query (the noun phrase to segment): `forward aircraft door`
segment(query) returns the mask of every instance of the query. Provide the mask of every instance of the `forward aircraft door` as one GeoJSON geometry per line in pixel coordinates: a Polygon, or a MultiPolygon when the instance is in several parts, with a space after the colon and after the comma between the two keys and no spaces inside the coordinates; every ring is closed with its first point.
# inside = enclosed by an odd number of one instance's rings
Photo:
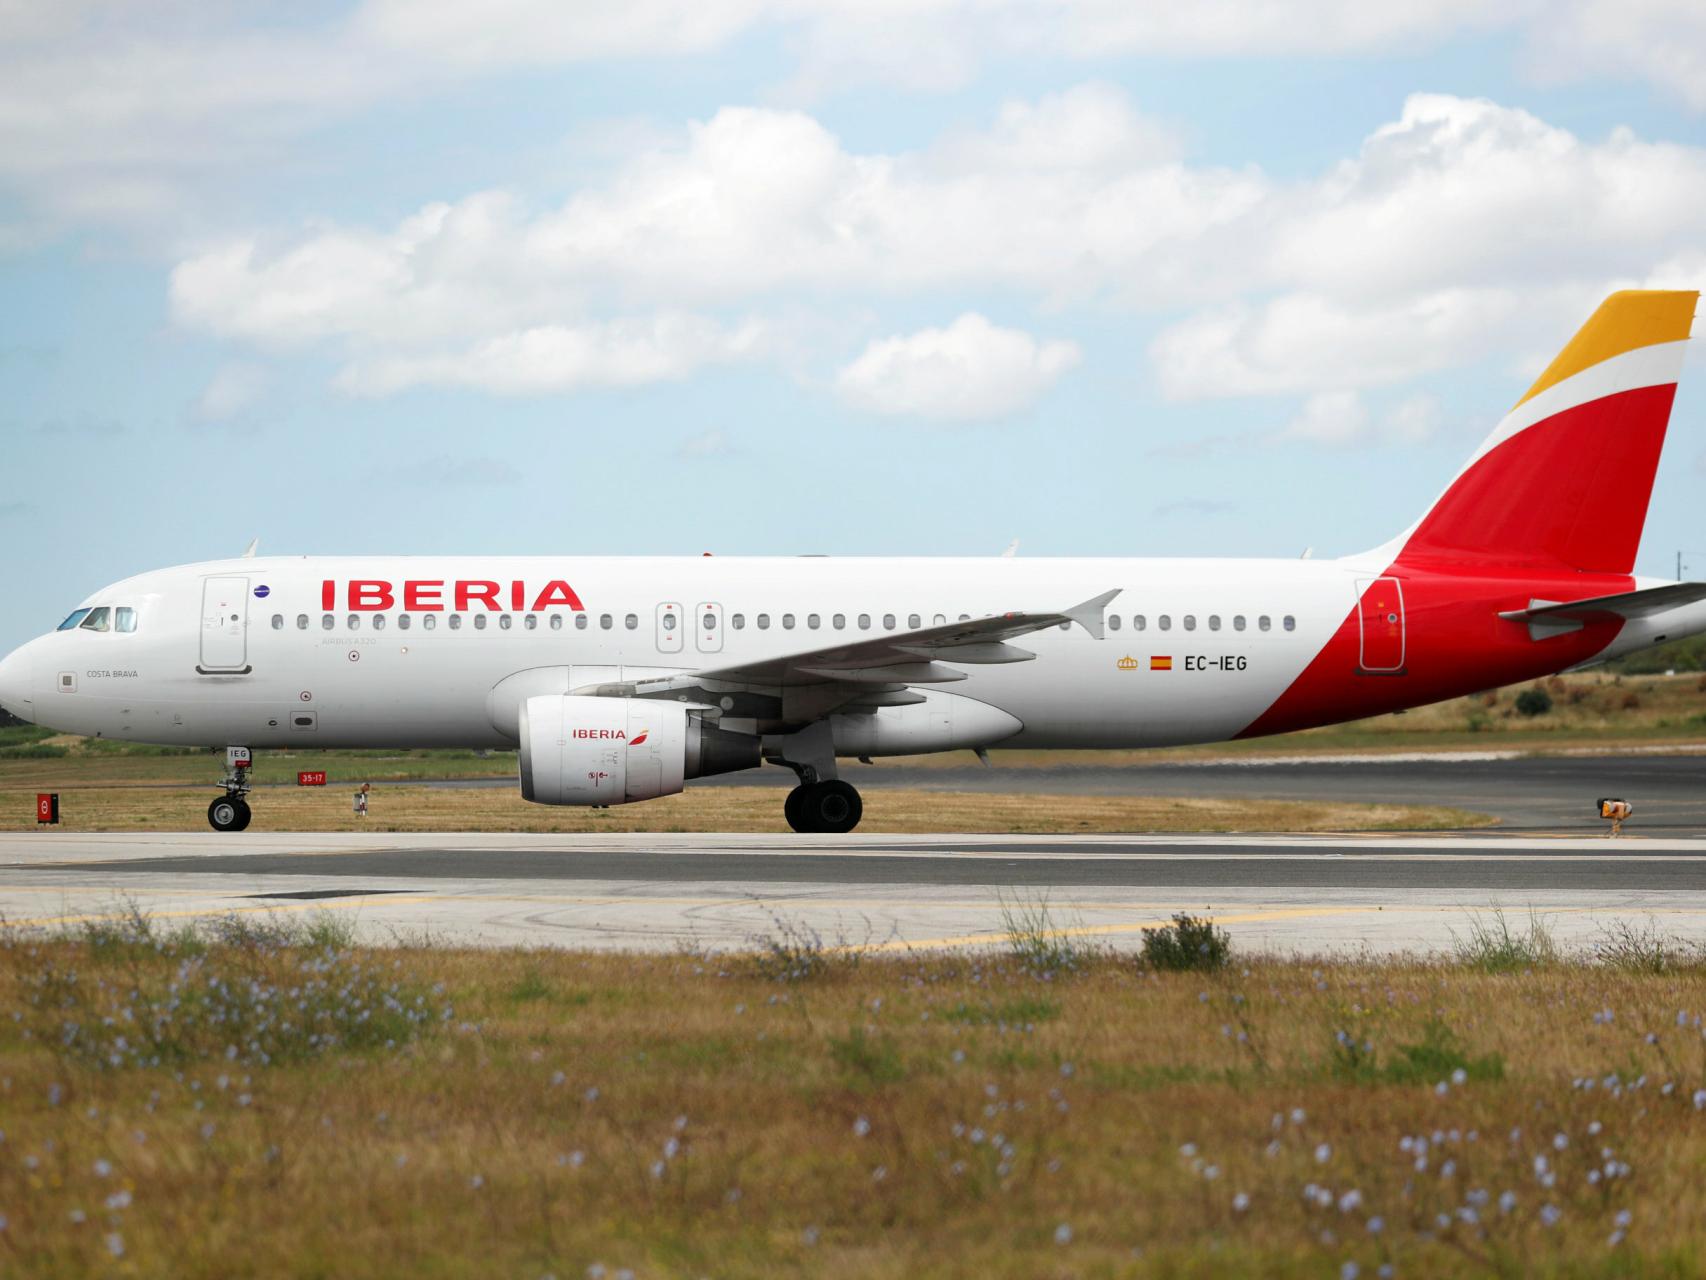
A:
{"type": "Polygon", "coordinates": [[[1401,586],[1396,578],[1359,579],[1360,671],[1369,674],[1397,674],[1402,672],[1405,659],[1405,622],[1401,586]]]}
{"type": "Polygon", "coordinates": [[[660,652],[672,654],[681,652],[683,646],[683,630],[688,621],[680,604],[673,602],[664,602],[657,605],[655,624],[657,646],[660,652]]]}
{"type": "Polygon", "coordinates": [[[246,655],[246,631],[249,579],[245,577],[211,576],[204,579],[203,592],[199,671],[203,673],[240,673],[249,670],[246,655]]]}

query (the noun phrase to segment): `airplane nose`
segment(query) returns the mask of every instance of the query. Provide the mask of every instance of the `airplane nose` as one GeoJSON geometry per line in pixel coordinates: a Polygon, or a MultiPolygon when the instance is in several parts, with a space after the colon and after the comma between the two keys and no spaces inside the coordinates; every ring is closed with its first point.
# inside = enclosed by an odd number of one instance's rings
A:
{"type": "Polygon", "coordinates": [[[33,694],[33,657],[25,647],[9,654],[0,661],[0,708],[21,719],[34,721],[33,694]]]}

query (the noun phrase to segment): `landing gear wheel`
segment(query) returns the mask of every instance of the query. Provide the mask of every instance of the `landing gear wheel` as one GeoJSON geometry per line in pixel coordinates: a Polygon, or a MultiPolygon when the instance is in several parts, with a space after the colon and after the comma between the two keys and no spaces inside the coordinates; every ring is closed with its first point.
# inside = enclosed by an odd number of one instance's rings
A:
{"type": "Polygon", "coordinates": [[[797,786],[786,795],[784,806],[784,816],[790,828],[796,832],[803,833],[810,831],[802,810],[802,801],[808,789],[808,785],[803,784],[797,786]]]}
{"type": "Polygon", "coordinates": [[[213,800],[208,809],[208,821],[215,830],[236,832],[246,829],[252,818],[250,807],[240,797],[228,796],[213,800]]]}
{"type": "Polygon", "coordinates": [[[838,780],[827,780],[801,786],[791,792],[785,805],[785,814],[795,831],[814,833],[844,833],[852,831],[862,818],[862,801],[856,789],[848,783],[838,780]]]}

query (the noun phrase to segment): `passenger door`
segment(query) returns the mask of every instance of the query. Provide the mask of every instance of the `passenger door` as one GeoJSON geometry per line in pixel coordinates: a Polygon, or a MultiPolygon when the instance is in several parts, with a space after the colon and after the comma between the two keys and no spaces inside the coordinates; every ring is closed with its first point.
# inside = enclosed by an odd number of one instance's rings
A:
{"type": "Polygon", "coordinates": [[[1396,578],[1359,579],[1360,661],[1359,670],[1365,674],[1400,674],[1404,669],[1406,643],[1405,622],[1401,585],[1396,578]]]}
{"type": "Polygon", "coordinates": [[[675,602],[662,602],[657,605],[655,623],[657,648],[661,653],[672,654],[681,652],[683,645],[683,631],[688,621],[680,604],[675,602]]]}
{"type": "Polygon", "coordinates": [[[212,576],[204,578],[202,608],[199,672],[206,674],[245,673],[250,670],[246,657],[246,637],[249,585],[248,577],[212,576]]]}
{"type": "Polygon", "coordinates": [[[724,622],[722,606],[718,603],[702,602],[695,607],[693,622],[699,651],[706,653],[720,652],[723,646],[723,630],[724,622]]]}

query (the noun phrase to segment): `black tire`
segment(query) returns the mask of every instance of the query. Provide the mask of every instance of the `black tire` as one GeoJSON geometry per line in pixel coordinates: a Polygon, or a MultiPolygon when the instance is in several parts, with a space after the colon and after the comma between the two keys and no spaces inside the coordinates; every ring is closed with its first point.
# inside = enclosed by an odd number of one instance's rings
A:
{"type": "Polygon", "coordinates": [[[802,789],[806,792],[798,807],[805,825],[802,829],[817,833],[832,833],[837,834],[850,832],[857,826],[862,816],[862,801],[858,792],[852,785],[838,779],[822,781],[802,789]]]}
{"type": "Polygon", "coordinates": [[[250,807],[243,799],[236,799],[235,803],[238,810],[238,821],[233,830],[238,831],[246,830],[252,819],[252,812],[250,807]]]}
{"type": "Polygon", "coordinates": [[[223,832],[239,831],[246,827],[251,816],[248,807],[240,798],[233,796],[224,796],[212,801],[207,812],[208,820],[213,829],[223,832]]]}
{"type": "Polygon", "coordinates": [[[806,823],[802,802],[808,789],[807,785],[803,784],[797,786],[788,793],[784,805],[784,816],[791,829],[799,833],[805,833],[813,830],[806,823]]]}

